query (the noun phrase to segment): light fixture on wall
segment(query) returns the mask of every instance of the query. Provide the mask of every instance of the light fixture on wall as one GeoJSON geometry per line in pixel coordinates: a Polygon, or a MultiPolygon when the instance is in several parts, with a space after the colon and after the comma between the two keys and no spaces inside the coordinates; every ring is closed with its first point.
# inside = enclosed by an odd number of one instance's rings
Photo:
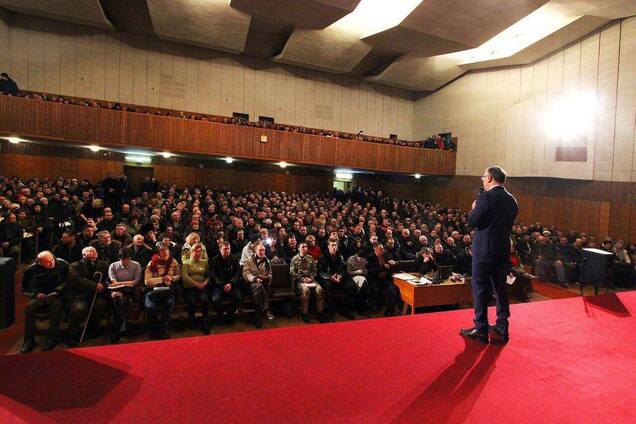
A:
{"type": "Polygon", "coordinates": [[[421,178],[421,174],[417,173],[415,175],[414,173],[414,177],[415,179],[419,179],[421,178]]]}
{"type": "Polygon", "coordinates": [[[20,142],[27,141],[19,137],[12,136],[10,137],[3,137],[4,139],[8,141],[12,144],[19,144],[20,142]]]}
{"type": "Polygon", "coordinates": [[[284,169],[284,167],[285,169],[288,165],[289,164],[283,161],[279,162],[278,161],[278,165],[279,167],[284,169]]]}
{"type": "Polygon", "coordinates": [[[129,162],[147,164],[151,163],[152,159],[150,156],[138,155],[127,155],[124,157],[125,161],[129,162]]]}
{"type": "Polygon", "coordinates": [[[174,155],[169,152],[163,152],[161,153],[160,153],[163,158],[168,159],[172,157],[174,155]]]}
{"type": "Polygon", "coordinates": [[[334,170],[336,179],[340,180],[351,181],[353,178],[353,171],[352,171],[348,169],[336,169],[335,172],[334,170]]]}
{"type": "Polygon", "coordinates": [[[224,159],[227,164],[232,164],[234,162],[234,158],[227,156],[229,157],[225,157],[224,159]]]}
{"type": "Polygon", "coordinates": [[[548,138],[568,142],[573,142],[590,133],[594,128],[596,121],[596,117],[600,104],[597,94],[593,91],[577,91],[555,96],[550,102],[548,108],[544,112],[543,120],[544,122],[544,131],[548,138]]]}
{"type": "Polygon", "coordinates": [[[89,145],[88,148],[90,150],[93,152],[99,152],[101,149],[101,147],[97,145],[89,145]]]}

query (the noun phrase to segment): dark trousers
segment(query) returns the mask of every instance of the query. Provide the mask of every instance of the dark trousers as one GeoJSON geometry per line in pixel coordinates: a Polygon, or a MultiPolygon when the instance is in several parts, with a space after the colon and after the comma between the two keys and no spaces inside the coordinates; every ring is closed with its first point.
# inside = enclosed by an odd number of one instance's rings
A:
{"type": "Polygon", "coordinates": [[[386,311],[394,312],[398,304],[399,294],[399,289],[393,283],[391,279],[381,278],[373,278],[372,276],[368,278],[369,296],[372,302],[377,302],[380,298],[382,292],[385,292],[386,311]]]}
{"type": "Polygon", "coordinates": [[[268,285],[260,283],[252,283],[249,285],[251,293],[253,297],[257,312],[258,311],[269,310],[268,295],[268,285]]]}
{"type": "Polygon", "coordinates": [[[507,273],[510,267],[510,263],[491,263],[481,262],[474,258],[472,265],[472,282],[471,282],[475,315],[474,322],[477,329],[484,332],[488,332],[488,320],[487,313],[490,294],[494,292],[496,300],[497,312],[497,318],[496,325],[504,331],[508,331],[508,319],[510,315],[508,295],[508,290],[506,282],[507,273]]]}
{"type": "Polygon", "coordinates": [[[328,279],[319,281],[325,292],[328,312],[332,314],[335,313],[335,304],[334,295],[339,292],[344,293],[345,295],[345,308],[348,312],[352,309],[355,302],[357,287],[353,281],[344,279],[339,283],[334,283],[328,279]]]}
{"type": "Polygon", "coordinates": [[[59,331],[60,323],[63,317],[64,310],[63,305],[63,300],[57,297],[51,300],[42,302],[35,299],[31,300],[27,305],[25,309],[25,321],[24,340],[29,340],[33,339],[35,333],[37,313],[40,312],[48,312],[50,321],[49,326],[49,337],[56,338],[59,336],[59,331]]]}
{"type": "Polygon", "coordinates": [[[121,296],[112,297],[113,306],[114,312],[114,325],[113,332],[118,333],[127,330],[128,314],[128,306],[131,302],[133,297],[133,289],[127,289],[119,290],[117,291],[123,295],[121,296]]]}
{"type": "Polygon", "coordinates": [[[242,304],[242,295],[240,289],[237,285],[233,285],[231,290],[227,293],[220,287],[214,285],[212,288],[212,302],[214,309],[218,314],[222,314],[222,304],[224,300],[229,300],[233,303],[234,309],[242,304]]]}
{"type": "Polygon", "coordinates": [[[175,306],[175,300],[174,293],[156,300],[152,300],[150,297],[151,292],[146,294],[144,303],[149,315],[149,322],[150,330],[154,333],[165,332],[167,328],[172,312],[175,306]],[[159,313],[161,310],[161,317],[159,317],[159,313]]]}
{"type": "MultiPolygon", "coordinates": [[[[68,324],[68,332],[71,337],[79,337],[80,333],[80,326],[88,316],[88,315],[93,297],[78,296],[70,305],[70,308],[68,324]]],[[[99,329],[99,325],[104,317],[109,307],[108,301],[106,299],[103,294],[98,294],[95,299],[95,303],[89,321],[87,328],[92,331],[96,331],[99,329]]]]}
{"type": "Polygon", "coordinates": [[[203,289],[199,289],[195,287],[185,288],[183,292],[187,306],[189,319],[193,320],[195,316],[196,307],[198,302],[200,305],[201,311],[204,319],[207,319],[209,315],[210,301],[208,290],[207,286],[203,289]]]}

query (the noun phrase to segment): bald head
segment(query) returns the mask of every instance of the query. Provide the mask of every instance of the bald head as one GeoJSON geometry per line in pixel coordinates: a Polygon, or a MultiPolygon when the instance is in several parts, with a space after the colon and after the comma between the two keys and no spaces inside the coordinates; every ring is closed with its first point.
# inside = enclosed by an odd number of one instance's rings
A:
{"type": "Polygon", "coordinates": [[[55,267],[55,258],[53,254],[49,251],[41,251],[37,256],[37,263],[41,266],[47,269],[51,269],[55,267]]]}

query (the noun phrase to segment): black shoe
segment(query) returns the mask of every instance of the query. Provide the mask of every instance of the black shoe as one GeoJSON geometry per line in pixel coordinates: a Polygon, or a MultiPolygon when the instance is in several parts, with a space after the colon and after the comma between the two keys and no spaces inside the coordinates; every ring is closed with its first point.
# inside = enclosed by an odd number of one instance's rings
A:
{"type": "Polygon", "coordinates": [[[78,338],[74,337],[70,337],[66,339],[64,344],[68,347],[71,348],[77,347],[79,345],[79,341],[78,338]]]}
{"type": "Polygon", "coordinates": [[[119,332],[114,332],[111,336],[110,342],[111,344],[115,344],[119,342],[121,337],[121,333],[119,332]]]}
{"type": "Polygon", "coordinates": [[[489,340],[488,337],[488,332],[481,331],[476,328],[472,328],[468,329],[461,329],[459,333],[462,337],[479,341],[479,342],[487,344],[489,340]]]}
{"type": "Polygon", "coordinates": [[[54,349],[54,348],[57,344],[58,343],[56,338],[52,337],[49,337],[42,348],[43,351],[50,351],[54,349]]]}
{"type": "Polygon", "coordinates": [[[352,311],[348,309],[347,309],[342,312],[342,314],[343,316],[350,320],[355,320],[355,317],[352,311]]]}
{"type": "Polygon", "coordinates": [[[31,352],[37,344],[34,339],[27,339],[29,340],[24,340],[24,342],[21,348],[20,353],[22,353],[22,354],[31,352]]]}
{"type": "Polygon", "coordinates": [[[310,323],[311,320],[308,314],[302,314],[302,320],[306,323],[310,323]]]}
{"type": "Polygon", "coordinates": [[[256,328],[261,328],[263,324],[263,312],[261,311],[256,311],[255,313],[254,320],[254,324],[256,328]]]}
{"type": "Polygon", "coordinates": [[[188,325],[190,330],[195,330],[197,327],[196,320],[194,318],[190,318],[188,321],[188,325]]]}
{"type": "Polygon", "coordinates": [[[321,323],[325,323],[329,322],[329,318],[330,318],[328,314],[324,313],[323,313],[319,315],[319,322],[321,323]]]}
{"type": "Polygon", "coordinates": [[[209,335],[210,333],[210,326],[209,319],[205,318],[204,317],[202,327],[204,335],[209,335]]]}
{"type": "Polygon", "coordinates": [[[504,345],[508,343],[509,339],[509,335],[507,330],[503,330],[496,326],[489,326],[490,343],[495,344],[504,345]]]}
{"type": "Polygon", "coordinates": [[[165,330],[163,330],[159,332],[158,336],[159,340],[165,340],[171,338],[165,330]]]}

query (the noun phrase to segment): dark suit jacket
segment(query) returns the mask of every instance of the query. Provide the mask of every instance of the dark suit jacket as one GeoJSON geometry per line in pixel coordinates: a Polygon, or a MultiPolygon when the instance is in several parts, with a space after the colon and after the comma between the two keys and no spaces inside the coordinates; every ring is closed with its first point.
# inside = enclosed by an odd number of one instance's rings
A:
{"type": "Polygon", "coordinates": [[[476,206],[469,215],[469,224],[475,228],[475,236],[473,242],[473,256],[478,262],[495,263],[507,262],[510,252],[510,237],[513,224],[518,212],[517,200],[502,186],[497,186],[480,194],[476,202],[476,206]]]}

